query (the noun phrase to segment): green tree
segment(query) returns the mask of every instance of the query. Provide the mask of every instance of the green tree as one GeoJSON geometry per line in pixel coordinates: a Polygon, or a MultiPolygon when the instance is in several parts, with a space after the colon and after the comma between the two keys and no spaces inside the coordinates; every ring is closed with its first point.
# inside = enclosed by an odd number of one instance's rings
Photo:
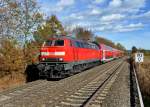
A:
{"type": "Polygon", "coordinates": [[[132,48],[132,53],[136,53],[138,51],[136,47],[134,45],[132,48]]]}
{"type": "Polygon", "coordinates": [[[49,18],[51,19],[46,20],[45,24],[42,25],[37,28],[37,29],[34,33],[34,37],[35,41],[39,43],[40,45],[44,42],[43,41],[51,37],[54,37],[52,36],[59,34],[57,33],[62,34],[66,33],[65,32],[63,27],[61,23],[57,18],[55,15],[53,15],[49,18]]]}

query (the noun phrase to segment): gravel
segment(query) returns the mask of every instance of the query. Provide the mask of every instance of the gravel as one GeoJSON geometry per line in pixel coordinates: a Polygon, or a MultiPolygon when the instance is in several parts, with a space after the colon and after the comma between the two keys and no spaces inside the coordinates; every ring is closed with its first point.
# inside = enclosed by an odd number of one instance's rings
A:
{"type": "Polygon", "coordinates": [[[102,105],[102,107],[128,107],[132,106],[130,104],[130,74],[129,65],[130,64],[126,63],[126,67],[122,70],[114,83],[110,89],[110,90],[105,99],[102,105]]]}

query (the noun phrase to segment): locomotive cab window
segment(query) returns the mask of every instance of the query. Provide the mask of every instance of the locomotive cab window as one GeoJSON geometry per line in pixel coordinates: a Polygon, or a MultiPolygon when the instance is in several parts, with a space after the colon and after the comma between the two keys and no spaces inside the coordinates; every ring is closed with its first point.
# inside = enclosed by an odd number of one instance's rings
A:
{"type": "Polygon", "coordinates": [[[55,40],[54,46],[64,46],[64,40],[55,40]]]}
{"type": "Polygon", "coordinates": [[[74,41],[70,40],[70,46],[73,47],[74,45],[74,41]]]}
{"type": "Polygon", "coordinates": [[[43,46],[64,46],[64,40],[48,40],[44,42],[43,46]]]}

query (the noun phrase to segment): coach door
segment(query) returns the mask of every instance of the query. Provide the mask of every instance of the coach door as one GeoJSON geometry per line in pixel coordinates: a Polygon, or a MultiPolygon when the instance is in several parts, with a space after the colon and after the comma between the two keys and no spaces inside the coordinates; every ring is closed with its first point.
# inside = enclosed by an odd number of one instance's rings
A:
{"type": "Polygon", "coordinates": [[[103,50],[103,61],[105,61],[106,57],[106,50],[103,50]]]}

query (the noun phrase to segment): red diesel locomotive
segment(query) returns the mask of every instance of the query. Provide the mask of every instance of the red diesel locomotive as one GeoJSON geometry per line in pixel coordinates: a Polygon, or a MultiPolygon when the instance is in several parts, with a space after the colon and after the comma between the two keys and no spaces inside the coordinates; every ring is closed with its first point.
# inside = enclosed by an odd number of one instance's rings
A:
{"type": "Polygon", "coordinates": [[[60,36],[62,37],[50,38],[49,40],[45,41],[43,45],[40,50],[40,54],[39,58],[40,62],[37,66],[39,70],[39,75],[40,77],[53,78],[60,78],[71,74],[76,73],[83,70],[88,68],[99,64],[102,62],[107,62],[116,58],[121,57],[121,51],[112,48],[112,47],[104,45],[105,44],[100,44],[74,39],[70,37],[64,36],[60,36]]]}
{"type": "Polygon", "coordinates": [[[43,76],[49,78],[59,78],[69,74],[74,73],[93,66],[100,63],[100,52],[99,48],[96,44],[79,40],[74,39],[64,36],[57,38],[52,38],[44,42],[43,46],[41,48],[40,53],[41,53],[39,57],[40,62],[38,65],[38,66],[39,71],[40,69],[39,76],[43,76]]]}

